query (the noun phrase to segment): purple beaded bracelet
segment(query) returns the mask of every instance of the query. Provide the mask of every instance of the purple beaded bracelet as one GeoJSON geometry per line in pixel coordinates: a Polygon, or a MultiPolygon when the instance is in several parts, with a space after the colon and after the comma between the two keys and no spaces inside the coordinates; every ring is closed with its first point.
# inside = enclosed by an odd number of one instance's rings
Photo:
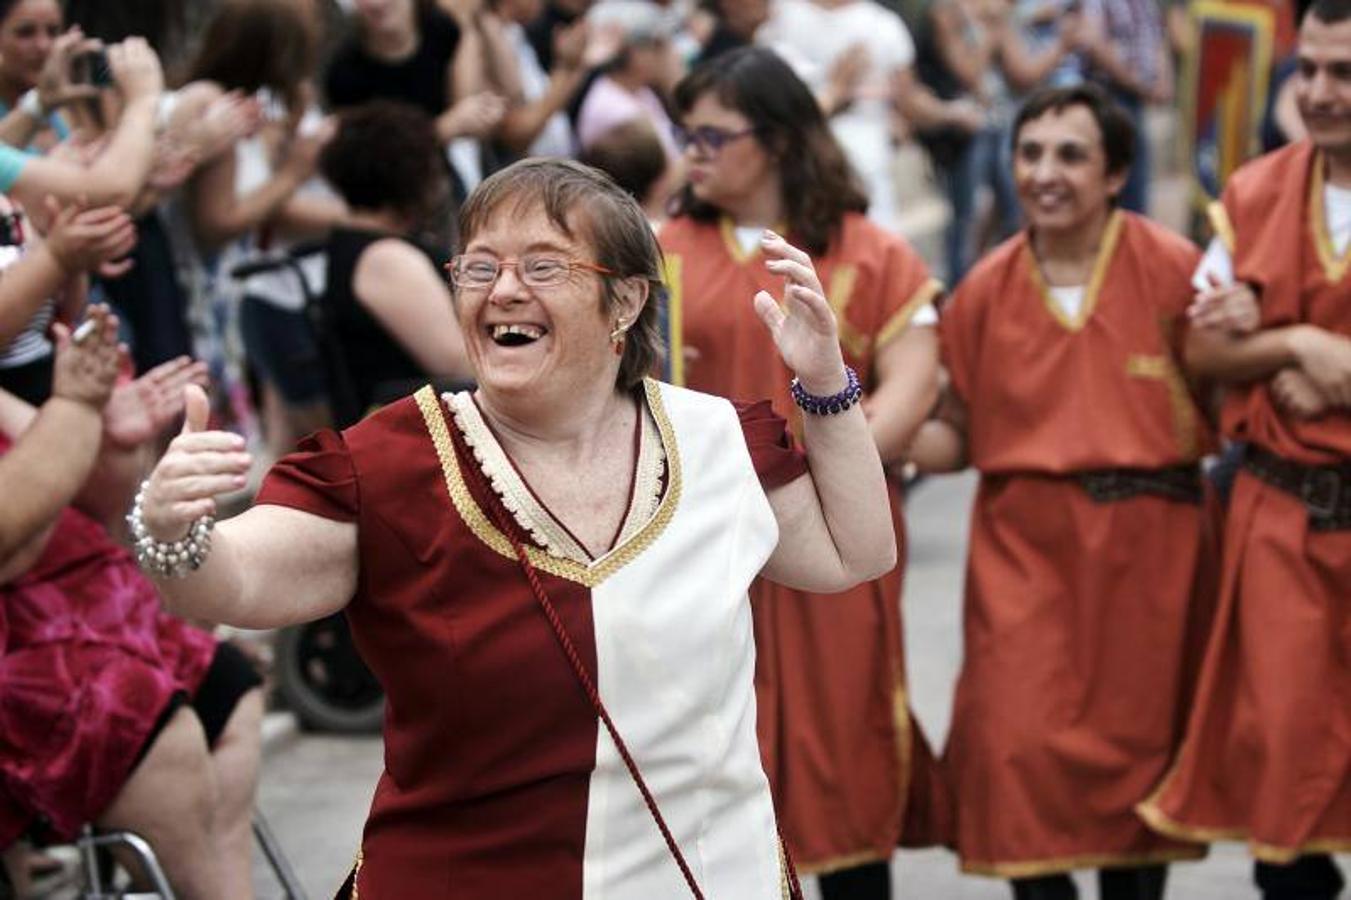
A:
{"type": "Polygon", "coordinates": [[[790,390],[793,400],[804,412],[815,415],[833,415],[846,411],[858,402],[862,394],[862,386],[856,372],[850,367],[846,366],[847,385],[843,390],[832,396],[818,396],[808,393],[797,378],[792,379],[790,390]]]}

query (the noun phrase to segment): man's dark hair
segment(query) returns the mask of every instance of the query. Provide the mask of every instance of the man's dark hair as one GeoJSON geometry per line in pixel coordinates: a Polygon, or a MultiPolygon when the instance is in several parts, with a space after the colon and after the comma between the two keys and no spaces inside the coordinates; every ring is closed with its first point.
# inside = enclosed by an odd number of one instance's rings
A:
{"type": "MultiPolygon", "coordinates": [[[[776,161],[789,233],[814,255],[824,254],[847,212],[866,212],[868,201],[811,91],[776,53],[763,47],[746,47],[727,52],[696,67],[676,86],[674,98],[680,117],[686,116],[701,97],[711,94],[720,104],[743,115],[754,130],[754,137],[776,161]]],[[[697,199],[688,184],[676,197],[676,212],[703,221],[716,221],[722,211],[697,199]]]]}
{"type": "Polygon", "coordinates": [[[431,117],[419,109],[396,101],[378,100],[345,109],[338,114],[338,128],[332,140],[324,147],[319,160],[320,171],[352,209],[363,210],[391,209],[420,220],[429,212],[428,205],[435,199],[427,187],[447,179],[442,152],[431,117]]]}
{"type": "Polygon", "coordinates": [[[1042,89],[1029,97],[1017,114],[1012,131],[1012,140],[1015,152],[1023,126],[1051,112],[1060,113],[1071,107],[1082,106],[1090,112],[1099,127],[1109,176],[1127,172],[1134,161],[1137,133],[1133,122],[1128,114],[1099,87],[1090,83],[1070,87],[1042,89]]]}
{"type": "Polygon", "coordinates": [[[1314,0],[1308,6],[1305,16],[1312,15],[1325,24],[1338,24],[1351,18],[1351,0],[1314,0]]]}

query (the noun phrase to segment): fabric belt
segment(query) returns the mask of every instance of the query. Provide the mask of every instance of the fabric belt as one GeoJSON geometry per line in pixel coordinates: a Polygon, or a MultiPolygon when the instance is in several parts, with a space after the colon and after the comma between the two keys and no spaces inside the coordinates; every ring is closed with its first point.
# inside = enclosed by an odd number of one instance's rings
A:
{"type": "Polygon", "coordinates": [[[1105,469],[1076,472],[1072,476],[1096,503],[1116,502],[1143,495],[1153,496],[1196,505],[1201,503],[1203,495],[1202,476],[1196,463],[1153,469],[1105,469]]]}
{"type": "Polygon", "coordinates": [[[1288,460],[1259,446],[1249,445],[1242,466],[1260,480],[1295,497],[1305,505],[1309,515],[1309,528],[1313,531],[1330,531],[1351,529],[1351,462],[1323,466],[1307,465],[1288,460]]]}

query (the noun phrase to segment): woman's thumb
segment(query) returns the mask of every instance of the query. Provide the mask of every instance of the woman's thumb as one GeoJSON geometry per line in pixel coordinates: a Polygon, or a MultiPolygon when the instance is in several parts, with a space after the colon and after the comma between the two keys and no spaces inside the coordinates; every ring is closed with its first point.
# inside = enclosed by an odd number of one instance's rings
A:
{"type": "Polygon", "coordinates": [[[184,389],[184,397],[185,419],[181,434],[188,434],[207,430],[210,410],[207,394],[201,386],[194,384],[187,384],[184,389]]]}

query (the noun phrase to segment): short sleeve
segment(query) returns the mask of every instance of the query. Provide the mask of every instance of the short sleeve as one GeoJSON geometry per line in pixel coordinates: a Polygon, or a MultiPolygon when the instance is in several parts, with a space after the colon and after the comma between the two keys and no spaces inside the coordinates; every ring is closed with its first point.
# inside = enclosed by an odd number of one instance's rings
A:
{"type": "Polygon", "coordinates": [[[764,489],[769,490],[793,481],[808,472],[806,456],[793,439],[785,420],[774,411],[769,401],[764,400],[751,403],[734,403],[755,471],[764,489]]]}
{"type": "Polygon", "coordinates": [[[284,506],[341,522],[356,522],[359,510],[359,494],[356,472],[347,446],[339,434],[331,430],[324,430],[303,439],[296,451],[282,458],[274,465],[265,478],[256,499],[255,503],[284,506]]]}
{"type": "Polygon", "coordinates": [[[916,53],[913,38],[900,16],[889,9],[878,7],[878,11],[886,15],[878,17],[879,33],[887,36],[883,42],[875,42],[875,46],[884,47],[885,56],[881,59],[887,72],[909,68],[914,64],[916,53]]]}
{"type": "Polygon", "coordinates": [[[9,193],[18,180],[31,155],[8,145],[0,144],[0,192],[9,193]]]}

